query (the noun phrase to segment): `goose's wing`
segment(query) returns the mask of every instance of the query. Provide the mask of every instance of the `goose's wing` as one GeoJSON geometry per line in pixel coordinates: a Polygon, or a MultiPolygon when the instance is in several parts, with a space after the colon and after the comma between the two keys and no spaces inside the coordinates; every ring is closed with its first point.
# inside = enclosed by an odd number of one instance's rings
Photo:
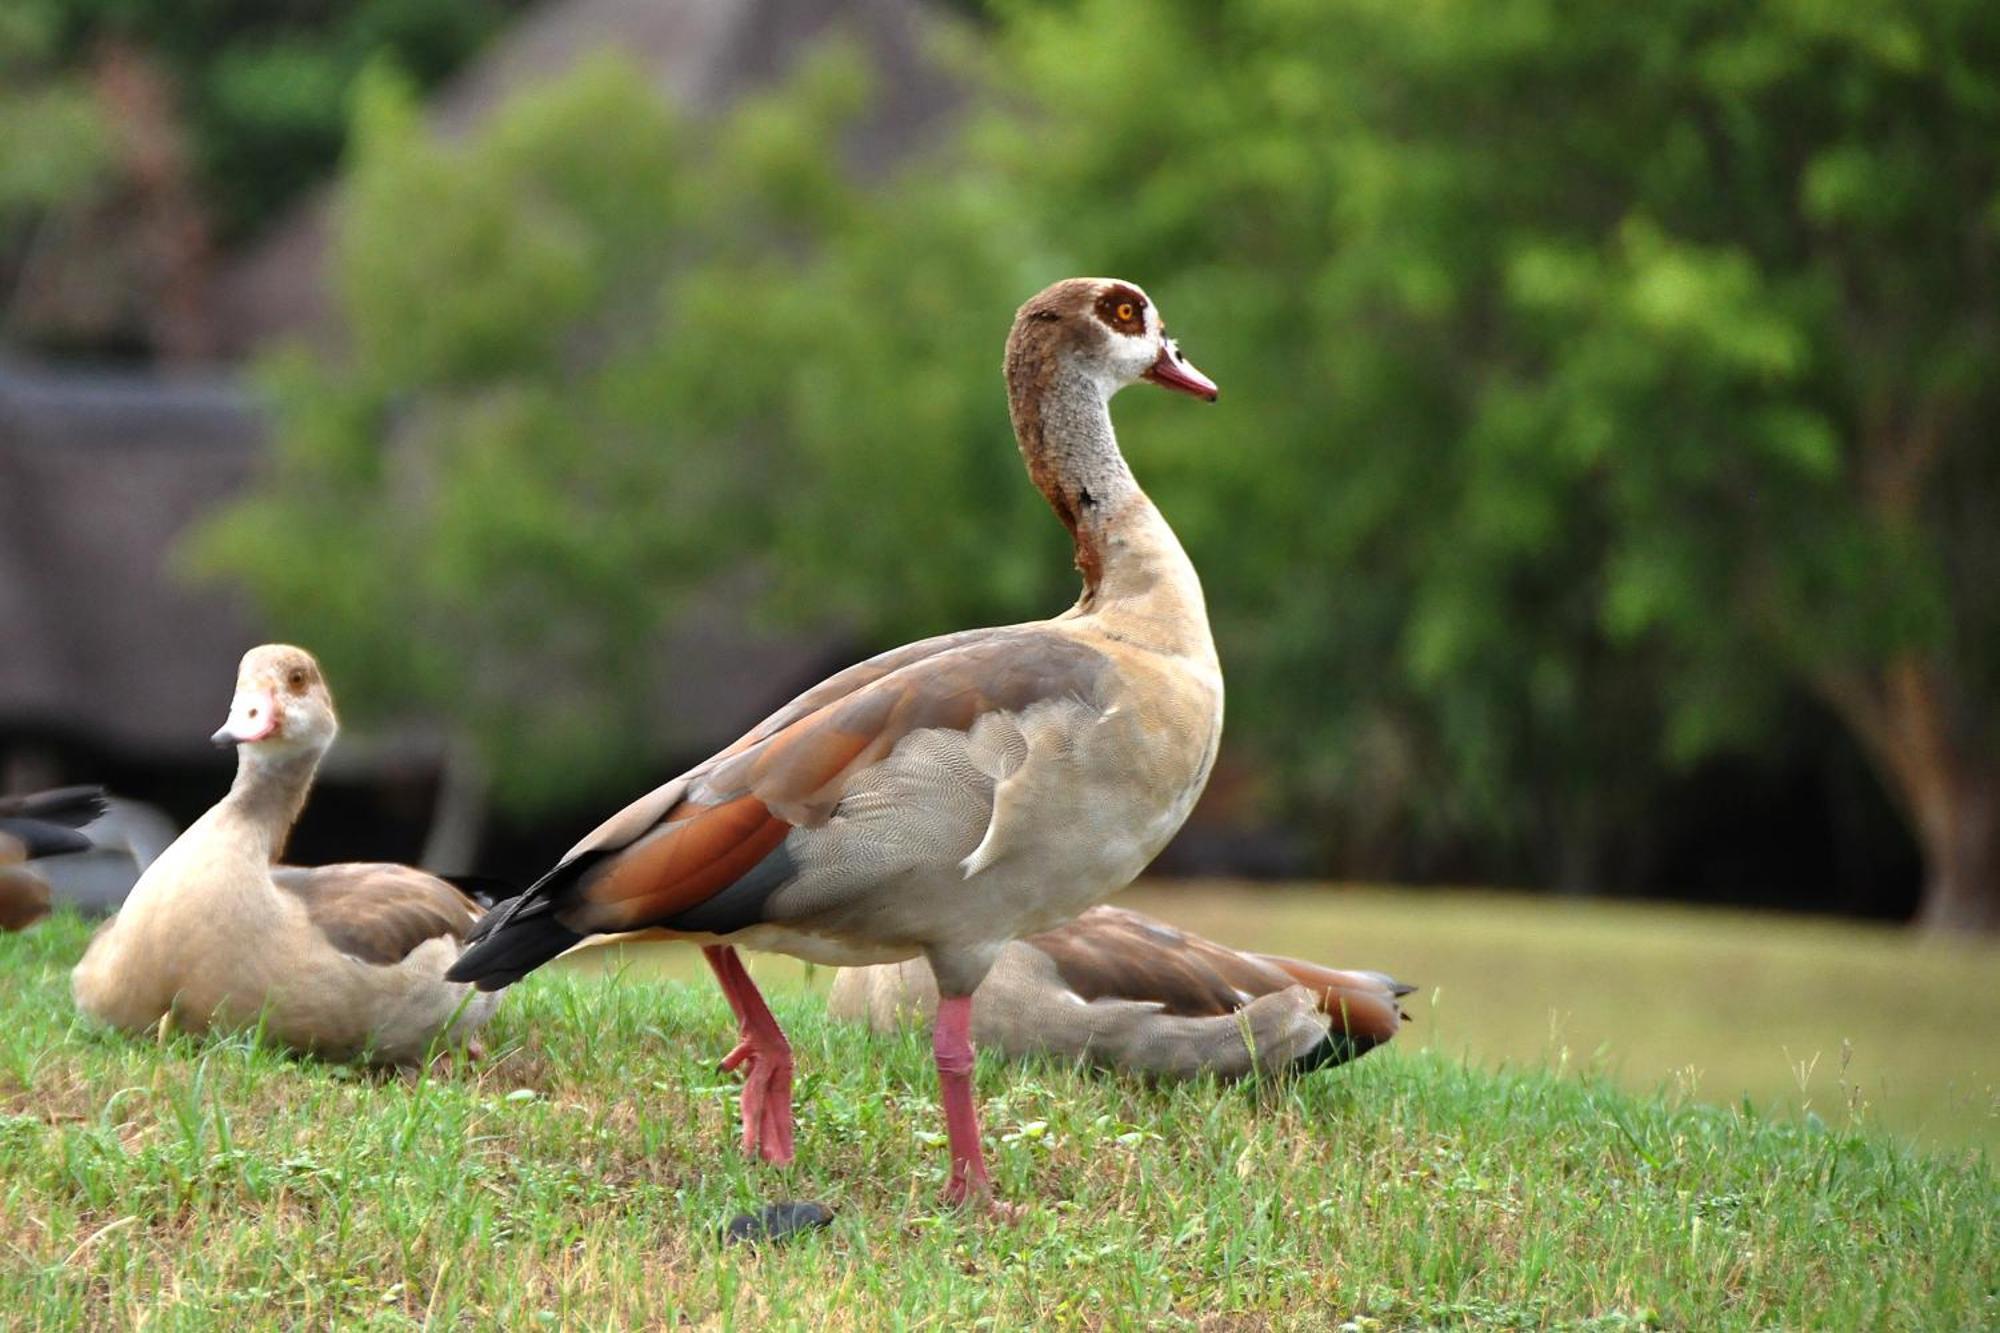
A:
{"type": "Polygon", "coordinates": [[[463,941],[483,912],[470,897],[442,879],[411,867],[387,863],[345,863],[314,867],[274,867],[271,877],[277,887],[302,902],[311,922],[332,948],[366,963],[384,965],[397,964],[427,940],[444,937],[463,941]]]}
{"type": "Polygon", "coordinates": [[[1068,990],[1086,1003],[1105,998],[1154,1003],[1165,1013],[1188,1018],[1225,1017],[1254,999],[1295,985],[1293,978],[1264,959],[1229,948],[1128,909],[1100,906],[1057,928],[1027,938],[1024,942],[1048,956],[1068,990]]]}
{"type": "Polygon", "coordinates": [[[0,931],[20,931],[49,915],[52,907],[52,895],[47,885],[27,870],[7,867],[0,863],[0,931]]]}
{"type": "Polygon", "coordinates": [[[0,798],[0,864],[87,850],[93,845],[89,837],[75,830],[105,813],[104,792],[99,786],[78,786],[19,796],[0,798]]]}
{"type": "Polygon", "coordinates": [[[0,798],[0,818],[23,818],[75,828],[90,822],[105,813],[105,794],[102,787],[92,785],[67,787],[25,795],[0,798]]]}
{"type": "Polygon", "coordinates": [[[36,819],[0,817],[0,864],[10,864],[32,859],[88,850],[93,844],[88,837],[72,828],[36,819]]]}
{"type": "Polygon", "coordinates": [[[1273,955],[1257,955],[1259,961],[1281,971],[1313,993],[1321,1011],[1333,1020],[1335,1033],[1344,1032],[1354,1049],[1349,1054],[1359,1054],[1391,1039],[1410,1016],[1401,1009],[1399,1000],[1417,988],[1380,972],[1336,969],[1307,961],[1273,955]]]}
{"type": "MultiPolygon", "coordinates": [[[[788,886],[856,879],[856,857],[878,855],[886,845],[913,864],[925,857],[959,859],[980,843],[994,817],[994,774],[964,761],[964,746],[932,763],[908,763],[895,784],[879,784],[877,768],[920,735],[989,733],[1041,703],[1074,703],[1089,717],[1102,708],[1113,670],[1102,653],[1046,626],[1022,626],[957,634],[896,650],[851,668],[800,696],[717,756],[627,806],[586,837],[542,881],[483,921],[451,977],[504,986],[589,934],[655,929],[724,934],[762,921],[771,895],[788,886]],[[828,827],[839,810],[847,819],[841,830],[828,827]]],[[[995,766],[1022,762],[1018,752],[994,755],[995,766]]]]}

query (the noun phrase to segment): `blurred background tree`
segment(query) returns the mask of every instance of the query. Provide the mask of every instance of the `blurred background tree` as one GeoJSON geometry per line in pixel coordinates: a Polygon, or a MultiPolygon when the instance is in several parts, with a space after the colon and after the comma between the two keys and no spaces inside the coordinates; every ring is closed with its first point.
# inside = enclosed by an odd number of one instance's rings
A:
{"type": "Polygon", "coordinates": [[[1137,470],[1188,541],[1209,588],[1231,683],[1231,748],[1274,814],[1351,838],[1354,810],[1390,810],[1436,839],[1485,837],[1547,855],[1543,877],[1591,884],[1606,837],[1649,814],[1675,772],[1716,751],[1754,752],[1801,691],[1841,718],[1908,821],[1926,862],[1925,919],[1939,926],[2000,926],[1999,650],[1994,254],[2000,234],[2000,9],[1968,0],[1800,5],[1445,3],[1007,4],[966,73],[991,93],[953,142],[894,181],[859,183],[839,166],[842,127],[867,89],[838,56],[711,130],[678,129],[628,71],[602,64],[521,103],[474,141],[439,147],[386,79],[360,101],[339,256],[348,357],[281,359],[268,369],[282,446],[265,489],[210,533],[202,557],[256,589],[277,624],[312,640],[360,711],[430,703],[487,746],[506,799],[530,808],[563,781],[636,781],[643,751],[623,710],[646,643],[689,591],[747,563],[762,571],[770,610],[879,641],[1048,612],[1073,588],[1059,535],[1015,472],[996,365],[1009,310],[1048,279],[1082,270],[1143,280],[1226,393],[1217,410],[1129,394],[1117,409],[1137,470]],[[330,587],[311,572],[331,559],[352,576],[330,587]]]}
{"type": "Polygon", "coordinates": [[[107,134],[85,81],[56,61],[59,39],[54,13],[31,3],[0,10],[0,124],[6,127],[0,143],[0,290],[1,310],[11,310],[17,278],[26,256],[38,246],[43,229],[96,185],[108,164],[107,134]]]}
{"type": "Polygon", "coordinates": [[[347,90],[370,59],[390,60],[420,88],[440,82],[525,4],[526,0],[300,0],[278,6],[245,0],[169,6],[140,0],[10,0],[0,21],[0,54],[7,142],[0,146],[1,201],[0,268],[10,339],[55,351],[117,352],[192,364],[213,355],[216,338],[206,303],[216,254],[255,236],[308,187],[324,180],[339,159],[351,112],[347,90]],[[29,231],[19,219],[19,190],[35,191],[35,224],[29,231]]]}
{"type": "Polygon", "coordinates": [[[215,225],[224,241],[258,229],[299,192],[323,179],[339,157],[351,110],[346,93],[358,72],[371,60],[391,59],[418,88],[435,85],[525,5],[527,0],[292,0],[279,6],[254,0],[210,0],[198,5],[161,5],[142,0],[18,0],[14,8],[51,32],[55,54],[85,64],[113,49],[138,51],[173,77],[177,112],[192,142],[190,160],[215,225]]]}

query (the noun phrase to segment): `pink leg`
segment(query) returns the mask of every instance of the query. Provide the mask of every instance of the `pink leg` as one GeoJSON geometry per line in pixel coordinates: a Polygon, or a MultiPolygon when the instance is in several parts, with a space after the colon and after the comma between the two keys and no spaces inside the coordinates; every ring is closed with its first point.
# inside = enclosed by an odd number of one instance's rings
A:
{"type": "Polygon", "coordinates": [[[974,1066],[974,1053],[970,1038],[971,996],[941,997],[934,1028],[934,1055],[939,1075],[952,1170],[946,1191],[947,1202],[956,1205],[985,1200],[990,1196],[990,1178],[984,1161],[971,1077],[974,1066]]]}
{"type": "Polygon", "coordinates": [[[721,1063],[723,1071],[743,1070],[745,1082],[740,1096],[743,1152],[779,1165],[790,1163],[794,1154],[794,1132],[791,1100],[794,1064],[787,1041],[733,946],[705,946],[703,952],[739,1021],[739,1043],[721,1063]]]}

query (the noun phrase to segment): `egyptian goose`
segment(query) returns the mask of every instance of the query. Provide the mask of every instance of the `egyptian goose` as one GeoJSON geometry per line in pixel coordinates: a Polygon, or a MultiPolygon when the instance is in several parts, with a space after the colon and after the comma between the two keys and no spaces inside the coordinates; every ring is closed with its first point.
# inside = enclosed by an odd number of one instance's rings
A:
{"type": "Polygon", "coordinates": [[[405,866],[355,863],[308,868],[275,866],[338,727],[331,697],[313,656],[296,647],[266,644],[243,657],[230,713],[214,742],[238,747],[237,777],[227,796],[193,824],[145,870],[120,910],[94,937],[71,979],[77,1004],[90,1016],[129,1033],[151,1030],[167,1015],[187,1031],[258,1026],[278,1043],[328,1058],[400,1064],[422,1061],[436,1046],[469,1039],[488,1018],[497,999],[443,979],[482,910],[471,899],[438,877],[405,866]]]}
{"type": "Polygon", "coordinates": [[[94,844],[77,829],[104,813],[103,791],[96,787],[72,787],[26,796],[0,799],[0,931],[21,931],[50,914],[52,900],[49,886],[22,864],[37,858],[86,851],[94,844]]]}
{"type": "Polygon", "coordinates": [[[487,917],[449,976],[502,988],[591,934],[643,932],[698,941],[737,1017],[741,1039],[722,1067],[743,1070],[743,1148],[779,1164],[793,1157],[790,1048],[736,953],[738,946],[779,951],[831,966],[926,958],[942,990],[933,1039],[951,1158],[946,1197],[957,1204],[990,1196],[971,1087],[970,998],[1009,940],[1065,921],[1130,882],[1179,828],[1207,779],[1221,734],[1223,687],[1199,581],[1175,534],[1135,481],[1117,447],[1108,400],[1139,379],[1213,401],[1217,387],[1182,357],[1148,296],[1129,282],[1084,278],[1057,282],[1020,308],[1007,341],[1004,367],[1014,428],[1029,474],[1071,534],[1084,585],[1078,603],[1054,619],[945,635],[884,653],[811,688],[719,754],[612,815],[524,895],[487,917]]]}
{"type": "MultiPolygon", "coordinates": [[[[1289,958],[1238,951],[1126,909],[1099,905],[1071,922],[1006,945],[974,996],[972,1036],[978,1045],[1017,1058],[1040,1054],[1087,1062],[1101,1068],[1165,1079],[1302,1072],[1346,1062],[1393,1038],[1405,1017],[1397,1001],[1415,988],[1380,973],[1336,970],[1289,958]]],[[[886,1033],[935,1014],[939,992],[926,964],[920,959],[841,970],[828,997],[832,1016],[886,1033]]]]}

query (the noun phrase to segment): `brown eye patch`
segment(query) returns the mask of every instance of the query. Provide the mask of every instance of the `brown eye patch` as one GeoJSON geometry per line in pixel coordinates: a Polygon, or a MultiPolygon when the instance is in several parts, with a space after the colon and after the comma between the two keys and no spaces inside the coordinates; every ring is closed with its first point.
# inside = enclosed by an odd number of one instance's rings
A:
{"type": "Polygon", "coordinates": [[[287,680],[288,688],[295,693],[303,691],[308,683],[308,672],[302,668],[294,668],[288,673],[287,680]]]}
{"type": "Polygon", "coordinates": [[[1120,283],[1108,289],[1097,299],[1095,312],[1100,320],[1120,333],[1139,334],[1145,331],[1146,300],[1139,292],[1120,283]]]}

